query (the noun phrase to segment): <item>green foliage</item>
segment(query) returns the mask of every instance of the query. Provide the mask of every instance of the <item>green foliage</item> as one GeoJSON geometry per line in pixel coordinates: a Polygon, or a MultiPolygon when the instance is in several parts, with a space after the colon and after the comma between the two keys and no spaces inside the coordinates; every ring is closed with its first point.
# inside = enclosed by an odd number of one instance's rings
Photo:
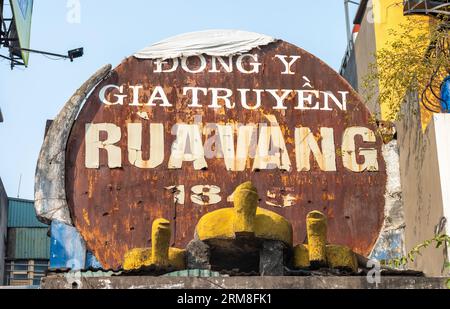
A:
{"type": "MultiPolygon", "coordinates": [[[[393,259],[385,262],[386,265],[396,267],[405,266],[407,263],[416,261],[417,256],[421,256],[421,251],[429,247],[434,243],[436,249],[442,248],[450,245],[450,236],[444,234],[440,234],[442,235],[438,235],[432,239],[424,241],[423,243],[419,244],[410,250],[406,256],[397,259],[393,259]]],[[[450,270],[450,263],[447,262],[444,266],[445,268],[450,270]]]]}
{"type": "MultiPolygon", "coordinates": [[[[412,249],[406,256],[391,260],[387,261],[383,261],[383,264],[391,267],[398,268],[406,266],[410,262],[414,262],[418,256],[422,256],[421,251],[429,247],[434,244],[436,249],[445,248],[449,247],[450,243],[450,236],[445,234],[441,234],[436,236],[432,239],[424,241],[423,243],[419,244],[412,249]]],[[[450,272],[450,262],[446,261],[444,265],[444,269],[450,272]]],[[[446,282],[448,288],[450,289],[450,278],[446,282]]]]}
{"type": "Polygon", "coordinates": [[[362,89],[363,95],[367,101],[374,102],[384,106],[384,120],[396,121],[400,116],[401,105],[404,101],[406,94],[417,93],[427,108],[431,110],[430,101],[439,103],[439,99],[429,100],[432,94],[439,94],[440,84],[450,68],[450,59],[448,51],[448,21],[444,19],[438,20],[430,26],[429,21],[413,19],[408,19],[406,23],[401,24],[400,30],[388,30],[388,41],[385,46],[376,53],[374,62],[369,65],[368,73],[363,80],[362,89]]]}

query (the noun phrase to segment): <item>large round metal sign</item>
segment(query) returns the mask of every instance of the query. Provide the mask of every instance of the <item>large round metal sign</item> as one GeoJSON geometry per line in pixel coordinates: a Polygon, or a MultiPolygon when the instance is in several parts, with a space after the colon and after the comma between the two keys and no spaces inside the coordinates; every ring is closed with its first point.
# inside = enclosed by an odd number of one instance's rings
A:
{"type": "Polygon", "coordinates": [[[328,238],[330,242],[349,246],[359,253],[367,255],[374,246],[383,223],[386,179],[385,163],[381,152],[382,140],[376,133],[377,129],[361,99],[344,79],[319,59],[298,47],[282,41],[277,41],[242,54],[223,57],[202,55],[163,60],[128,58],[121,63],[106,80],[102,81],[89,96],[75,123],[67,145],[66,179],[67,199],[74,223],[93,252],[105,268],[120,268],[126,250],[150,246],[152,221],[158,218],[171,220],[173,246],[184,247],[194,236],[195,226],[203,214],[224,207],[232,207],[230,199],[235,187],[248,180],[253,181],[260,196],[260,206],[283,215],[293,224],[294,243],[302,243],[306,237],[305,220],[307,213],[313,210],[323,211],[329,218],[328,238]]]}

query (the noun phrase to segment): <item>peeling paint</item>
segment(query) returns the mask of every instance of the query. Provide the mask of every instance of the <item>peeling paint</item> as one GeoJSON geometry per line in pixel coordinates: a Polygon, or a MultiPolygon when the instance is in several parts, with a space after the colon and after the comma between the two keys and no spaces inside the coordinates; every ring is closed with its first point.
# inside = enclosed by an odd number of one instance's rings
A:
{"type": "Polygon", "coordinates": [[[89,78],[75,93],[64,106],[50,127],[44,140],[38,159],[35,176],[35,207],[38,219],[49,224],[52,220],[56,220],[71,225],[72,221],[66,199],[65,177],[66,151],[67,142],[73,125],[80,108],[86,97],[102,79],[106,77],[111,70],[111,65],[106,65],[89,78]]]}
{"type": "Polygon", "coordinates": [[[385,218],[382,230],[379,238],[370,256],[379,260],[389,260],[405,256],[406,255],[405,238],[405,218],[404,214],[401,183],[400,176],[400,166],[399,149],[397,140],[392,140],[387,144],[383,145],[382,152],[386,162],[387,180],[385,198],[385,218]]]}

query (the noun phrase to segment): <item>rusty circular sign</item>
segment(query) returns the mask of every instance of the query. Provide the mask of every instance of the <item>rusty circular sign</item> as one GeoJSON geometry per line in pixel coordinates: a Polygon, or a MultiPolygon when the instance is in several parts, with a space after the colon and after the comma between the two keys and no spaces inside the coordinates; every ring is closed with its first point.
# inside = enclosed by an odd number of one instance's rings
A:
{"type": "Polygon", "coordinates": [[[370,120],[370,114],[359,97],[345,80],[319,59],[299,48],[283,41],[276,41],[244,53],[225,57],[201,55],[163,60],[131,57],[125,60],[90,94],[73,127],[67,147],[66,160],[66,192],[73,222],[93,252],[105,268],[119,268],[127,250],[138,247],[149,247],[152,221],[164,217],[172,222],[173,245],[183,247],[193,238],[196,224],[205,213],[224,207],[231,207],[230,198],[235,187],[245,181],[252,180],[258,189],[261,207],[277,212],[287,218],[293,225],[295,244],[305,240],[305,215],[312,210],[322,210],[329,218],[329,242],[351,246],[358,253],[368,255],[376,242],[383,223],[386,179],[385,163],[381,152],[382,140],[376,133],[377,128],[370,120]]]}

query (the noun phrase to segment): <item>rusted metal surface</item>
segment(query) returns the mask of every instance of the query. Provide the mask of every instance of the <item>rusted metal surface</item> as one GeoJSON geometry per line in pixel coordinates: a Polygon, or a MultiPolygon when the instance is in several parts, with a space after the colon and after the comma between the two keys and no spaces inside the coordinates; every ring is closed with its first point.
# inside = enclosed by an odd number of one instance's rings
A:
{"type": "MultiPolygon", "coordinates": [[[[375,148],[378,171],[353,172],[344,166],[346,155],[342,153],[344,131],[350,127],[365,127],[376,133],[376,125],[369,121],[370,115],[359,97],[346,81],[319,59],[299,48],[283,41],[279,41],[249,52],[257,55],[262,65],[258,74],[243,74],[236,70],[231,73],[187,73],[179,67],[175,72],[153,74],[154,60],[139,60],[131,56],[117,67],[107,79],[99,84],[87,100],[71,132],[66,152],[66,183],[67,199],[73,221],[92,251],[105,268],[120,268],[126,250],[138,247],[150,247],[152,221],[160,217],[172,221],[173,246],[184,247],[194,236],[194,229],[201,216],[208,212],[233,205],[226,200],[240,183],[251,180],[257,188],[261,199],[260,206],[285,216],[293,225],[295,243],[303,243],[306,235],[305,220],[307,213],[318,209],[329,217],[328,239],[331,243],[349,245],[358,253],[368,255],[377,239],[383,222],[386,181],[385,163],[381,154],[382,139],[376,135],[376,142],[364,142],[360,135],[355,138],[357,151],[366,148],[375,148]],[[196,171],[193,162],[184,162],[179,169],[168,169],[172,145],[176,138],[172,133],[172,127],[178,123],[194,124],[200,114],[202,123],[226,124],[232,122],[246,124],[270,123],[268,119],[276,119],[282,131],[292,168],[289,172],[280,169],[252,170],[254,159],[247,159],[245,171],[227,171],[223,158],[206,159],[207,167],[196,171]],[[188,108],[191,99],[183,95],[183,87],[228,88],[234,91],[233,102],[239,102],[237,88],[260,89],[306,89],[307,80],[316,89],[333,92],[348,91],[347,109],[343,110],[333,107],[332,111],[316,110],[296,110],[297,100],[295,93],[285,100],[286,110],[273,109],[275,99],[266,92],[262,94],[262,106],[256,110],[243,109],[238,103],[233,109],[222,108],[214,109],[206,107],[211,103],[211,92],[200,98],[202,108],[188,108]],[[323,171],[311,154],[311,170],[302,172],[296,170],[295,128],[309,127],[320,145],[320,128],[333,128],[336,171],[323,171]],[[114,145],[121,147],[121,167],[110,169],[106,150],[100,150],[99,168],[86,168],[86,126],[90,123],[112,123],[121,128],[121,140],[114,145]],[[127,123],[143,123],[142,142],[143,158],[149,159],[149,127],[151,123],[161,123],[164,127],[164,154],[164,162],[155,168],[139,168],[131,164],[128,158],[127,123]],[[139,100],[146,103],[150,98],[150,90],[157,86],[163,87],[173,107],[129,106],[133,98],[129,85],[143,85],[139,100]],[[108,84],[124,85],[128,95],[123,105],[108,106],[100,102],[99,91],[108,84]],[[209,199],[205,196],[195,194],[197,185],[206,185],[211,190],[220,190],[221,201],[213,205],[200,205],[192,201],[204,200],[206,204],[209,199]],[[299,55],[302,59],[292,67],[296,74],[284,75],[285,67],[275,55],[299,55]],[[180,200],[184,195],[184,204],[180,200]]],[[[357,161],[361,165],[365,158],[358,154],[357,161]]],[[[109,94],[107,98],[112,101],[117,91],[109,94]]],[[[249,105],[254,105],[254,97],[249,96],[249,105]]],[[[209,66],[212,58],[205,55],[209,66]]],[[[196,63],[194,58],[191,67],[195,67],[196,63]]]]}

